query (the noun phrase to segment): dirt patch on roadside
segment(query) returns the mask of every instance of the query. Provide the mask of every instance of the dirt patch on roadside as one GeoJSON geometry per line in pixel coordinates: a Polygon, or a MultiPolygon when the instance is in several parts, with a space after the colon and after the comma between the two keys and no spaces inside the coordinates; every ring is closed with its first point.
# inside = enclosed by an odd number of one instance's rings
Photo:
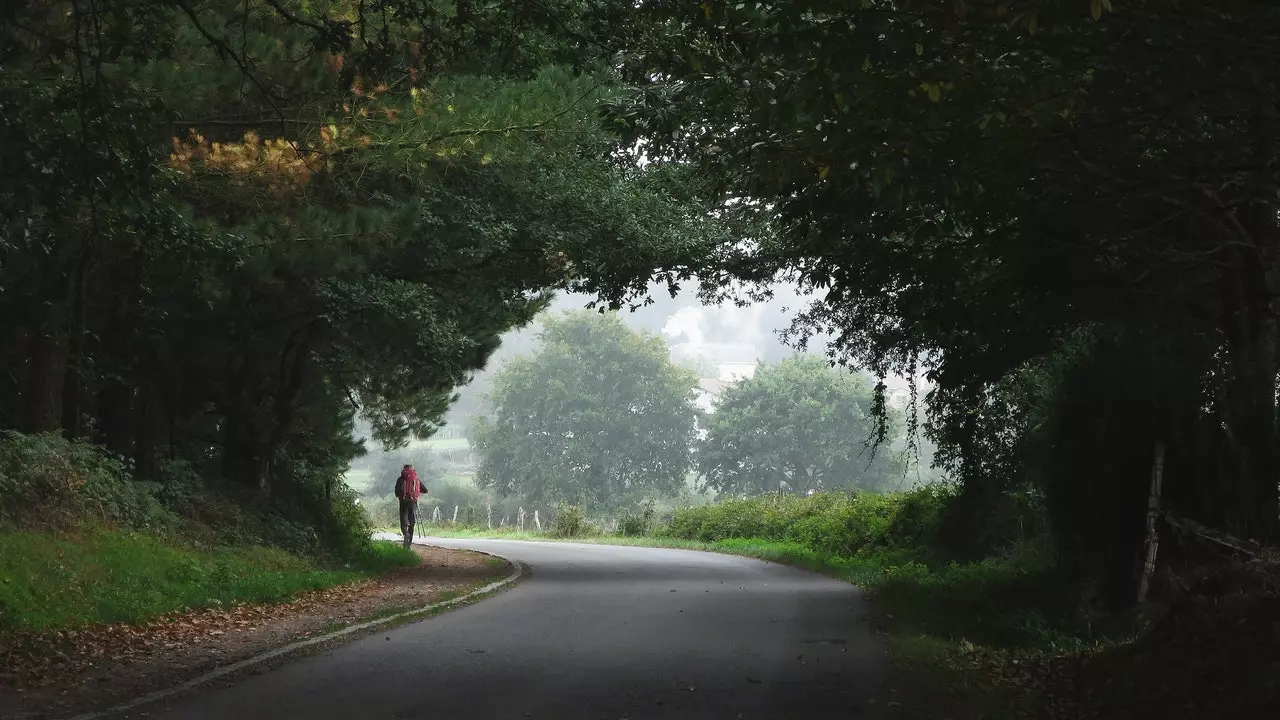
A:
{"type": "Polygon", "coordinates": [[[290,602],[276,605],[243,605],[162,616],[146,626],[110,625],[13,637],[0,644],[0,718],[46,720],[102,708],[187,681],[213,669],[300,640],[373,618],[416,608],[463,594],[509,573],[506,563],[477,552],[414,546],[424,563],[351,585],[308,593],[290,602]]]}

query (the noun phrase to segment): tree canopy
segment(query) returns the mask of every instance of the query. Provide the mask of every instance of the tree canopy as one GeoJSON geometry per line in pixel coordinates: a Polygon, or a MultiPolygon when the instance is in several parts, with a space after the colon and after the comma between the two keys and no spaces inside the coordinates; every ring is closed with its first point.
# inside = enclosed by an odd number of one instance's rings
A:
{"type": "Polygon", "coordinates": [[[617,297],[647,282],[656,254],[697,242],[704,219],[680,170],[657,164],[642,168],[617,156],[618,140],[600,123],[598,104],[617,92],[608,52],[597,42],[611,22],[607,3],[568,1],[527,8],[427,1],[178,0],[159,3],[109,0],[65,6],[28,0],[6,4],[0,19],[0,165],[0,311],[9,341],[0,346],[0,426],[94,439],[134,461],[141,477],[152,478],[159,458],[180,455],[207,472],[274,495],[304,495],[320,477],[332,482],[359,447],[352,433],[357,413],[371,421],[373,437],[393,446],[434,431],[458,386],[485,363],[504,331],[530,321],[556,289],[572,288],[617,297]]]}
{"type": "Polygon", "coordinates": [[[783,278],[825,292],[801,317],[798,331],[832,331],[835,357],[882,375],[924,370],[936,388],[927,400],[931,434],[940,441],[939,454],[982,507],[1012,482],[1034,482],[1049,491],[1067,556],[1111,566],[1117,579],[1132,574],[1156,442],[1171,447],[1165,499],[1175,509],[1245,537],[1280,539],[1280,424],[1277,407],[1280,222],[1274,38],[1280,35],[1280,8],[1268,2],[894,0],[715,3],[661,0],[643,5],[644,30],[622,61],[633,91],[612,105],[613,118],[657,157],[682,159],[719,189],[723,213],[753,216],[774,231],[745,237],[701,255],[706,293],[721,295],[728,279],[767,284],[783,278]]]}
{"type": "Polygon", "coordinates": [[[877,445],[872,386],[864,376],[833,368],[821,357],[798,356],[758,368],[754,376],[724,390],[705,422],[705,434],[697,449],[698,470],[706,487],[723,494],[752,495],[783,489],[798,492],[846,489],[876,490],[893,486],[906,472],[900,457],[885,444],[877,445]]]}
{"type": "MultiPolygon", "coordinates": [[[[391,0],[190,0],[71,3],[17,0],[0,11],[0,312],[10,342],[0,345],[0,426],[99,440],[153,477],[158,460],[173,454],[262,491],[287,492],[336,473],[359,448],[351,433],[356,413],[369,417],[375,437],[393,445],[434,430],[457,387],[486,362],[504,331],[530,321],[557,288],[590,292],[614,308],[639,303],[655,279],[673,289],[697,276],[705,297],[768,292],[772,283],[794,282],[815,294],[795,330],[833,336],[832,357],[880,376],[926,372],[928,431],[979,514],[1014,483],[1046,490],[1065,555],[1128,573],[1142,520],[1147,472],[1158,445],[1168,446],[1166,502],[1178,511],[1246,538],[1280,539],[1280,272],[1280,169],[1274,39],[1280,35],[1280,7],[1264,0],[897,0],[750,2],[549,0],[520,4],[391,0]]],[[[882,386],[872,411],[885,418],[882,386]]]]}
{"type": "Polygon", "coordinates": [[[656,336],[631,331],[615,314],[578,311],[545,321],[538,352],[509,361],[495,377],[491,402],[493,417],[479,423],[472,433],[481,458],[476,483],[504,495],[519,495],[535,502],[567,502],[599,509],[614,509],[647,493],[673,495],[682,488],[691,465],[696,427],[696,411],[693,401],[697,376],[671,362],[666,344],[656,336]]]}

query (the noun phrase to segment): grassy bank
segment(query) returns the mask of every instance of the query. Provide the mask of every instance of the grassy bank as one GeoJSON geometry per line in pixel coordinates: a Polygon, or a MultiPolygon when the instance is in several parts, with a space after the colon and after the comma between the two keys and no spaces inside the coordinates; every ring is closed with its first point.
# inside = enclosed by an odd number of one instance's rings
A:
{"type": "Polygon", "coordinates": [[[169,612],[240,603],[284,602],[306,591],[331,587],[419,561],[414,554],[390,543],[369,543],[366,520],[352,500],[338,493],[317,513],[298,510],[305,497],[269,502],[205,482],[184,462],[168,462],[158,471],[158,482],[139,482],[127,462],[87,442],[69,441],[58,436],[0,433],[0,636],[105,623],[139,623],[169,612]]]}
{"type": "Polygon", "coordinates": [[[358,557],[339,565],[259,545],[195,545],[128,530],[98,528],[56,533],[29,530],[0,532],[0,635],[102,623],[139,623],[170,612],[241,603],[268,603],[286,601],[304,592],[347,583],[397,567],[415,564],[418,557],[393,543],[376,543],[358,557]]]}

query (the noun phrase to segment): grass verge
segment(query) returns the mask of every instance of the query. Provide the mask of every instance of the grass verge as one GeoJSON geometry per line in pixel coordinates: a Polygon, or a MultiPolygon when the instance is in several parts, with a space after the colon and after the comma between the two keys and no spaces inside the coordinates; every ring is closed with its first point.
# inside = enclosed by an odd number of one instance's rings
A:
{"type": "Polygon", "coordinates": [[[165,613],[239,603],[272,603],[288,600],[305,592],[348,583],[398,567],[412,566],[418,562],[417,556],[393,543],[376,543],[340,567],[259,545],[204,546],[133,531],[98,528],[60,535],[28,531],[0,531],[0,635],[108,623],[138,624],[165,613]]]}

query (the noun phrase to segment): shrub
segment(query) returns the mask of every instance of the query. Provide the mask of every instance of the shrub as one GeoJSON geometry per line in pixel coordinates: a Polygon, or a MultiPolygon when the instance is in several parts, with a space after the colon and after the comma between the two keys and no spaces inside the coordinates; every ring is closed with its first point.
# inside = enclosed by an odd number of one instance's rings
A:
{"type": "Polygon", "coordinates": [[[576,506],[566,505],[559,505],[556,510],[555,516],[552,522],[549,534],[555,537],[565,538],[576,537],[588,534],[589,524],[582,509],[576,506]]]}
{"type": "Polygon", "coordinates": [[[124,461],[89,443],[67,440],[56,434],[25,435],[7,431],[0,436],[0,518],[14,522],[67,521],[86,519],[104,520],[141,529],[170,525],[176,519],[166,511],[156,496],[158,485],[134,482],[124,461]]]}
{"type": "Polygon", "coordinates": [[[358,494],[344,486],[339,486],[333,490],[323,517],[320,541],[328,548],[344,556],[365,552],[368,548],[372,527],[360,503],[358,494]]]}
{"type": "Polygon", "coordinates": [[[621,516],[618,521],[617,530],[620,535],[628,537],[641,537],[649,534],[653,528],[656,516],[655,503],[651,500],[644,504],[640,513],[636,514],[627,513],[621,516]]]}
{"type": "Polygon", "coordinates": [[[947,489],[925,487],[902,493],[883,494],[820,493],[805,497],[768,495],[754,498],[729,500],[718,504],[677,510],[662,534],[684,539],[711,542],[737,538],[751,538],[793,542],[815,551],[841,556],[854,556],[889,550],[902,550],[927,555],[933,551],[938,516],[951,494],[947,489]]]}
{"type": "Polygon", "coordinates": [[[204,484],[198,472],[184,459],[171,457],[162,459],[157,463],[156,472],[157,481],[155,495],[165,507],[171,511],[184,516],[194,512],[207,499],[204,484]]]}

